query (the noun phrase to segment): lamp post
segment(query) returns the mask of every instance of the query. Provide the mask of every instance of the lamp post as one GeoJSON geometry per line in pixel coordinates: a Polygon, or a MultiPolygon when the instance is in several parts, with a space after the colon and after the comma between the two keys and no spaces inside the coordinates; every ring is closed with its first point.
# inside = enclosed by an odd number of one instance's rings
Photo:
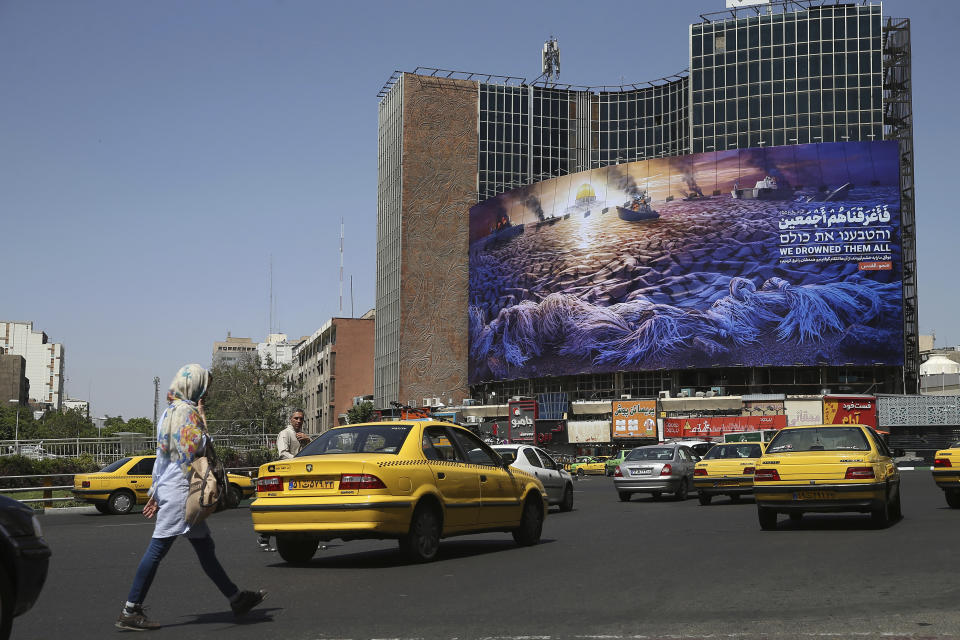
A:
{"type": "Polygon", "coordinates": [[[18,436],[19,428],[19,417],[20,403],[19,399],[10,399],[9,402],[17,404],[16,414],[15,431],[15,451],[19,454],[18,436]]]}

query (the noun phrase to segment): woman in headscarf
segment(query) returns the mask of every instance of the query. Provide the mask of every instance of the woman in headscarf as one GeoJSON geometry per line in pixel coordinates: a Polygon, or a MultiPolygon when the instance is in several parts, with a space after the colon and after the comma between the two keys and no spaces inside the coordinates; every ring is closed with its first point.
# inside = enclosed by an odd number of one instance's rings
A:
{"type": "Polygon", "coordinates": [[[143,510],[143,515],[148,518],[156,517],[155,529],[150,543],[140,563],[123,610],[116,623],[117,628],[133,630],[159,629],[159,624],[146,618],[142,605],[160,563],[178,536],[185,535],[194,547],[202,569],[229,601],[234,615],[244,615],[266,597],[266,591],[241,591],[229,578],[215,555],[215,548],[207,522],[191,525],[185,520],[191,464],[202,451],[207,438],[202,404],[209,391],[211,376],[201,365],[191,364],[180,368],[171,383],[167,396],[169,404],[157,424],[157,448],[149,499],[143,510]]]}

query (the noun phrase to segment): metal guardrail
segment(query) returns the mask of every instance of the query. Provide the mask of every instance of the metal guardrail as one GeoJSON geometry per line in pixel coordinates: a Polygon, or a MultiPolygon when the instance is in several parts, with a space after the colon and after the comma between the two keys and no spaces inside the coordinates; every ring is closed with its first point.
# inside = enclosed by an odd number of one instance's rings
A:
{"type": "MultiPolygon", "coordinates": [[[[43,498],[30,498],[18,500],[23,503],[39,503],[44,509],[47,503],[66,502],[72,502],[76,500],[72,495],[62,496],[53,496],[54,491],[70,491],[74,490],[74,484],[66,485],[53,485],[54,478],[68,478],[72,479],[78,474],[66,473],[52,474],[21,475],[11,476],[0,476],[0,481],[30,479],[35,478],[42,479],[42,484],[34,486],[0,488],[0,494],[4,494],[43,491],[43,498]]],[[[234,473],[240,475],[248,475],[253,478],[257,478],[254,472],[260,467],[233,467],[225,469],[229,473],[234,473]]]]}
{"type": "MultiPolygon", "coordinates": [[[[124,457],[141,453],[153,453],[156,449],[156,438],[151,435],[129,435],[98,438],[80,438],[25,440],[0,440],[0,455],[21,455],[34,459],[61,458],[73,458],[89,454],[99,465],[105,465],[124,457]]],[[[219,448],[228,448],[238,451],[275,448],[276,434],[212,434],[213,443],[219,448]]]]}

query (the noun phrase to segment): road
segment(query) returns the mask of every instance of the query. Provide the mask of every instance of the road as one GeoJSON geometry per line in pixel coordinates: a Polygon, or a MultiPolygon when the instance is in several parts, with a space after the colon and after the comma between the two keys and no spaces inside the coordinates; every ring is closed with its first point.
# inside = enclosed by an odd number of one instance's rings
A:
{"type": "MultiPolygon", "coordinates": [[[[760,531],[752,499],[734,504],[723,498],[704,508],[693,498],[682,503],[637,496],[629,503],[619,503],[609,478],[591,476],[576,484],[574,512],[549,514],[540,546],[518,549],[508,534],[488,534],[444,540],[439,561],[425,565],[408,564],[391,541],[361,541],[333,545],[317,553],[311,567],[289,568],[276,554],[259,550],[246,507],[214,515],[210,520],[221,561],[241,588],[266,588],[270,595],[264,605],[237,623],[223,599],[199,568],[190,544],[179,540],[163,563],[147,600],[148,615],[165,625],[149,638],[311,639],[316,638],[518,638],[735,637],[742,638],[847,637],[891,637],[942,638],[960,634],[960,576],[957,543],[960,510],[950,510],[926,470],[903,473],[903,520],[884,530],[871,529],[866,515],[812,515],[795,524],[782,517],[778,531],[760,531]]],[[[103,516],[90,509],[47,512],[41,520],[54,553],[49,578],[37,605],[14,622],[14,639],[113,638],[113,625],[153,527],[139,515],[103,516]]]]}

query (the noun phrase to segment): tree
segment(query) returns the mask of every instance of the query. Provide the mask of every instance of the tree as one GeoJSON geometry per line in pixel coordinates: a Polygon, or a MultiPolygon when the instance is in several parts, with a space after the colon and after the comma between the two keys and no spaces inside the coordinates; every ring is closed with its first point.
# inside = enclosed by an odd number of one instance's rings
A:
{"type": "Polygon", "coordinates": [[[348,410],[347,414],[348,422],[352,424],[367,422],[372,419],[374,414],[373,403],[368,401],[364,401],[348,410]]]}
{"type": "MultiPolygon", "coordinates": [[[[37,423],[33,434],[28,437],[43,438],[55,439],[62,438],[95,437],[97,433],[92,421],[84,413],[77,409],[73,409],[63,412],[47,411],[37,423]]],[[[25,437],[21,428],[21,429],[21,438],[25,437]]],[[[23,424],[21,415],[21,426],[23,424]]]]}
{"type": "Polygon", "coordinates": [[[263,361],[258,355],[242,359],[236,364],[219,363],[213,366],[209,401],[204,403],[208,420],[264,420],[267,433],[277,433],[286,425],[288,412],[300,404],[302,397],[302,383],[291,383],[287,381],[287,375],[293,365],[278,365],[268,357],[263,361]]]}

